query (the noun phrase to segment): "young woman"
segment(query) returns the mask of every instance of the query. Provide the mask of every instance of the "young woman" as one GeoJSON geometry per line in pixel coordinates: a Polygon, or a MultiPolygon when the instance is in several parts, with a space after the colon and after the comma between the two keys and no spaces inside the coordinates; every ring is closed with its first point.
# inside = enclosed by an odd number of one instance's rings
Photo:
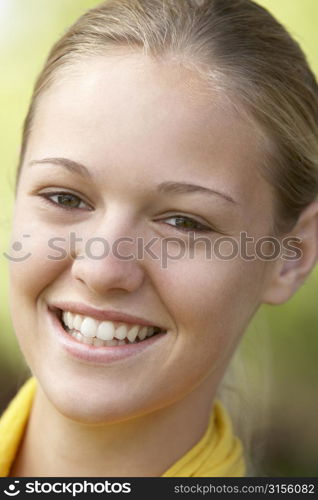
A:
{"type": "Polygon", "coordinates": [[[250,321],[262,303],[279,304],[291,298],[315,266],[318,252],[318,87],[298,45],[266,10],[249,0],[109,0],[81,17],[53,48],[37,82],[25,125],[18,172],[12,242],[20,242],[28,234],[28,257],[10,264],[12,318],[21,349],[34,376],[24,385],[0,420],[0,475],[5,476],[102,476],[113,477],[162,476],[242,476],[247,474],[243,446],[234,433],[228,413],[215,395],[228,365],[250,321]]]}

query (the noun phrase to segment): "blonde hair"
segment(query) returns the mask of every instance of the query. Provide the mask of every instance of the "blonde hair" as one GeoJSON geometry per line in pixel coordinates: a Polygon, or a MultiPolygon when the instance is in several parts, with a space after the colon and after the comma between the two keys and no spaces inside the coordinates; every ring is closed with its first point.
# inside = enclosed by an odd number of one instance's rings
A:
{"type": "Polygon", "coordinates": [[[268,140],[260,170],[275,193],[275,219],[273,223],[273,233],[281,235],[290,231],[301,213],[318,195],[318,86],[315,78],[300,47],[280,23],[275,20],[267,10],[250,0],[108,0],[86,13],[71,26],[64,35],[53,47],[35,85],[33,97],[24,125],[21,152],[17,175],[18,181],[39,97],[58,79],[60,72],[67,69],[71,75],[72,65],[83,58],[107,53],[116,47],[128,48],[160,60],[173,57],[189,64],[204,74],[212,89],[216,87],[225,93],[237,107],[245,110],[259,126],[268,140]]]}
{"type": "Polygon", "coordinates": [[[126,47],[142,51],[155,58],[164,58],[172,55],[188,61],[204,71],[213,89],[216,84],[235,100],[245,107],[264,131],[271,145],[264,155],[262,172],[276,194],[275,199],[276,206],[273,233],[283,234],[291,230],[303,209],[316,199],[318,191],[318,89],[316,80],[299,45],[295,42],[281,24],[277,22],[267,10],[250,0],[109,0],[90,10],[77,20],[53,47],[35,85],[34,92],[24,126],[20,160],[17,175],[18,180],[39,96],[53,83],[59,71],[85,56],[106,53],[107,48],[126,47]]]}

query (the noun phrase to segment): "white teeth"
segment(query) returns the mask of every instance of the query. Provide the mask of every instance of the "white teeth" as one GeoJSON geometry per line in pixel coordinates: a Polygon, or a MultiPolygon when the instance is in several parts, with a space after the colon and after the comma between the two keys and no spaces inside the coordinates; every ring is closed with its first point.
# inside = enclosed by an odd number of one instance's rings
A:
{"type": "Polygon", "coordinates": [[[75,315],[70,312],[68,314],[68,318],[69,328],[71,329],[73,328],[74,318],[75,320],[75,315]]]}
{"type": "Polygon", "coordinates": [[[127,335],[127,339],[128,337],[129,342],[134,342],[136,339],[137,335],[139,331],[139,327],[138,326],[134,326],[128,331],[127,335]]]}
{"type": "Polygon", "coordinates": [[[73,328],[79,331],[80,331],[82,325],[83,319],[83,317],[79,315],[75,315],[75,317],[73,323],[73,328]]]}
{"type": "Polygon", "coordinates": [[[141,328],[141,330],[139,332],[138,337],[140,340],[144,340],[146,337],[148,329],[148,327],[144,326],[146,327],[141,328]]]}
{"type": "Polygon", "coordinates": [[[116,329],[115,333],[115,337],[120,340],[122,340],[126,338],[127,337],[127,333],[128,329],[126,325],[122,325],[116,329]]]}
{"type": "Polygon", "coordinates": [[[82,323],[80,331],[84,336],[89,338],[97,336],[96,335],[98,324],[98,322],[92,318],[86,317],[85,318],[82,323]]]}
{"type": "Polygon", "coordinates": [[[68,314],[67,312],[63,312],[62,315],[62,320],[64,324],[64,325],[68,326],[68,314]]]}
{"type": "Polygon", "coordinates": [[[105,321],[101,323],[100,323],[98,327],[97,332],[96,334],[99,339],[106,340],[112,340],[114,336],[115,330],[113,323],[109,321],[105,321]]]}
{"type": "Polygon", "coordinates": [[[115,338],[111,340],[107,340],[105,341],[101,339],[94,337],[86,337],[79,333],[75,330],[72,330],[68,332],[72,337],[78,341],[78,342],[97,347],[109,347],[120,346],[129,344],[130,343],[125,340],[119,340],[115,338]]]}
{"type": "Polygon", "coordinates": [[[155,329],[156,328],[153,327],[149,328],[146,336],[148,337],[152,336],[155,330],[155,329]]]}
{"type": "Polygon", "coordinates": [[[70,328],[72,328],[72,317],[73,317],[72,313],[68,312],[63,312],[63,320],[66,325],[70,328]]]}
{"type": "Polygon", "coordinates": [[[108,346],[120,345],[142,341],[146,338],[150,337],[157,331],[157,327],[152,327],[126,324],[109,321],[98,321],[90,317],[86,317],[82,315],[64,311],[62,314],[62,320],[67,329],[72,336],[81,342],[83,342],[97,346],[101,346],[110,345],[108,346]]]}

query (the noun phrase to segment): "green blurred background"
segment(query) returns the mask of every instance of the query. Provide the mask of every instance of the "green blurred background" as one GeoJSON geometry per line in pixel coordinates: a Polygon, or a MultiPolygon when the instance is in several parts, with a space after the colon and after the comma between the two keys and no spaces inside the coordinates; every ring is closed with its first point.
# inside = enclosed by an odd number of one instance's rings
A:
{"type": "MultiPolygon", "coordinates": [[[[256,465],[255,474],[273,476],[318,476],[318,400],[317,396],[318,368],[318,309],[317,305],[318,267],[289,303],[277,307],[263,306],[256,316],[241,344],[237,365],[233,362],[233,380],[229,384],[229,395],[234,385],[240,420],[234,425],[249,432],[252,446],[249,453],[256,465]]],[[[28,375],[13,332],[8,310],[8,279],[7,262],[3,254],[9,247],[10,222],[14,197],[14,180],[20,144],[22,123],[26,113],[34,81],[52,44],[81,13],[99,3],[95,0],[0,0],[0,37],[1,65],[0,98],[1,153],[2,159],[0,171],[0,270],[1,276],[0,299],[0,411],[4,408],[28,375]]],[[[270,10],[289,30],[302,46],[314,70],[318,75],[318,0],[263,0],[258,2],[270,10]]]]}

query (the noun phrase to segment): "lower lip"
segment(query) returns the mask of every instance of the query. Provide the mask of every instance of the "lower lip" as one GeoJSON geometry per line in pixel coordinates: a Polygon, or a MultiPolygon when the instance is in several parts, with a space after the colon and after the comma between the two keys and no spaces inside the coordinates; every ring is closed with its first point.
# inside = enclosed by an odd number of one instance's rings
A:
{"type": "Polygon", "coordinates": [[[127,344],[116,346],[102,347],[81,343],[75,339],[65,331],[60,321],[55,312],[48,309],[49,315],[57,333],[58,340],[65,351],[73,357],[88,362],[98,364],[105,364],[114,362],[135,356],[145,351],[166,336],[166,333],[158,334],[148,338],[141,342],[134,344],[127,344]]]}

